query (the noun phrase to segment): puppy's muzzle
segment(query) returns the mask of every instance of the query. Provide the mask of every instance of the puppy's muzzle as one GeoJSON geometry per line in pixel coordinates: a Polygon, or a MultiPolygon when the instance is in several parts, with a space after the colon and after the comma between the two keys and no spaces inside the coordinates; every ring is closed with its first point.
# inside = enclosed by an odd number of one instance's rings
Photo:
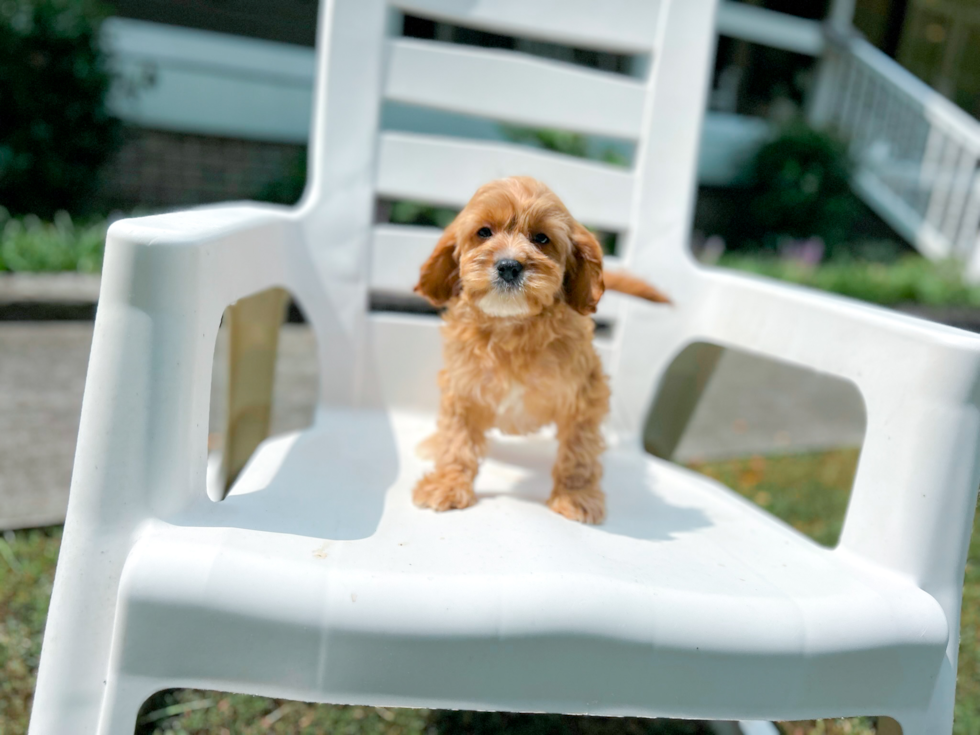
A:
{"type": "Polygon", "coordinates": [[[496,265],[497,274],[502,282],[510,286],[517,285],[521,279],[525,267],[518,261],[511,259],[505,259],[497,262],[496,265]]]}

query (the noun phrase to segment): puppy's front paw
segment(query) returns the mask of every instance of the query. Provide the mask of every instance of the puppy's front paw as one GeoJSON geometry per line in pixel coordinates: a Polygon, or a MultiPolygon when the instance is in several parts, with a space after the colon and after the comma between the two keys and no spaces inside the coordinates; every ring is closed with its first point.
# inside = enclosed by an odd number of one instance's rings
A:
{"type": "Polygon", "coordinates": [[[604,493],[598,488],[590,489],[564,490],[555,490],[547,502],[548,507],[568,519],[589,524],[600,524],[604,519],[606,514],[604,493]]]}
{"type": "Polygon", "coordinates": [[[438,469],[422,477],[413,491],[413,501],[417,506],[431,508],[437,511],[466,508],[474,504],[476,500],[471,479],[463,472],[453,469],[438,469]]]}

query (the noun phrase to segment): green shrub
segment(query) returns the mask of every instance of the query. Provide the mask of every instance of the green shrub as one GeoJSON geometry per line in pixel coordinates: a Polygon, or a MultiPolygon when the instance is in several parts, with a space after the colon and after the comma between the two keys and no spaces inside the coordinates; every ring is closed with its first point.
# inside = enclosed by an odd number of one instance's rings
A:
{"type": "Polygon", "coordinates": [[[591,145],[588,137],[578,133],[554,129],[545,129],[508,125],[501,125],[500,130],[504,137],[511,141],[537,147],[575,157],[597,159],[617,166],[628,167],[629,162],[625,156],[613,146],[608,145],[600,151],[591,145]]]}
{"type": "Polygon", "coordinates": [[[850,188],[852,168],[845,144],[829,135],[797,123],[786,128],[772,141],[760,148],[752,162],[750,172],[752,202],[749,215],[765,238],[790,236],[794,238],[821,237],[831,251],[846,240],[856,214],[855,200],[850,188]]]}
{"type": "Polygon", "coordinates": [[[307,149],[305,145],[295,156],[281,176],[263,187],[255,196],[256,200],[271,203],[287,205],[294,205],[299,201],[305,190],[307,182],[307,149]]]}
{"type": "Polygon", "coordinates": [[[106,100],[112,80],[106,57],[99,45],[99,28],[106,9],[96,0],[0,0],[0,183],[0,205],[17,214],[31,213],[50,218],[59,208],[79,212],[85,206],[96,184],[97,171],[119,145],[121,125],[106,109],[106,100]]]}
{"type": "Polygon", "coordinates": [[[787,126],[754,154],[739,177],[746,185],[725,191],[725,216],[708,235],[717,235],[724,238],[728,250],[777,253],[784,243],[817,238],[824,242],[826,257],[833,258],[850,252],[861,206],[850,187],[852,168],[846,145],[831,135],[810,128],[799,121],[787,126]]]}
{"type": "Polygon", "coordinates": [[[95,273],[101,271],[107,224],[104,220],[86,225],[76,225],[65,211],[56,212],[53,222],[43,222],[33,214],[20,219],[10,218],[5,210],[0,206],[0,271],[13,271],[36,272],[73,271],[95,273]]]}
{"type": "Polygon", "coordinates": [[[391,203],[390,221],[395,224],[426,226],[444,228],[452,222],[458,212],[452,208],[437,207],[413,201],[397,201],[391,203]]]}

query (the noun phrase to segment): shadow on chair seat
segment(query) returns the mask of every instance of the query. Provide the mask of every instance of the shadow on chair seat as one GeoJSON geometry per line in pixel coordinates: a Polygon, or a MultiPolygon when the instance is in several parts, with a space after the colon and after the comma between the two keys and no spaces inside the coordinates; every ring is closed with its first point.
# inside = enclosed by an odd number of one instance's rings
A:
{"type": "MultiPolygon", "coordinates": [[[[631,452],[610,453],[604,461],[603,487],[607,495],[607,518],[603,524],[585,528],[586,532],[612,534],[646,540],[668,540],[678,535],[710,524],[709,518],[699,509],[667,503],[657,489],[661,481],[647,456],[631,452]]],[[[557,453],[557,442],[546,435],[533,437],[508,437],[493,433],[490,442],[489,455],[482,468],[476,486],[478,498],[483,502],[496,498],[506,498],[543,507],[552,490],[551,469],[557,453]]]]}
{"type": "Polygon", "coordinates": [[[381,518],[386,494],[398,475],[399,460],[391,426],[384,413],[367,411],[353,412],[334,411],[321,416],[312,429],[268,440],[259,447],[223,501],[215,503],[202,499],[188,511],[171,520],[176,525],[235,528],[308,537],[314,539],[352,540],[370,537],[376,530],[381,518]]]}

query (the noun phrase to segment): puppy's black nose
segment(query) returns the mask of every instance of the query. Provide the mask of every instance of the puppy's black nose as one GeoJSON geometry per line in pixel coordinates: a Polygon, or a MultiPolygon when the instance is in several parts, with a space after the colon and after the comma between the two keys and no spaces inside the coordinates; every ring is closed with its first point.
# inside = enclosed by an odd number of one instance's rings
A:
{"type": "Polygon", "coordinates": [[[498,274],[503,281],[508,284],[514,284],[519,280],[524,268],[520,262],[512,259],[507,259],[496,262],[496,266],[498,274]]]}

